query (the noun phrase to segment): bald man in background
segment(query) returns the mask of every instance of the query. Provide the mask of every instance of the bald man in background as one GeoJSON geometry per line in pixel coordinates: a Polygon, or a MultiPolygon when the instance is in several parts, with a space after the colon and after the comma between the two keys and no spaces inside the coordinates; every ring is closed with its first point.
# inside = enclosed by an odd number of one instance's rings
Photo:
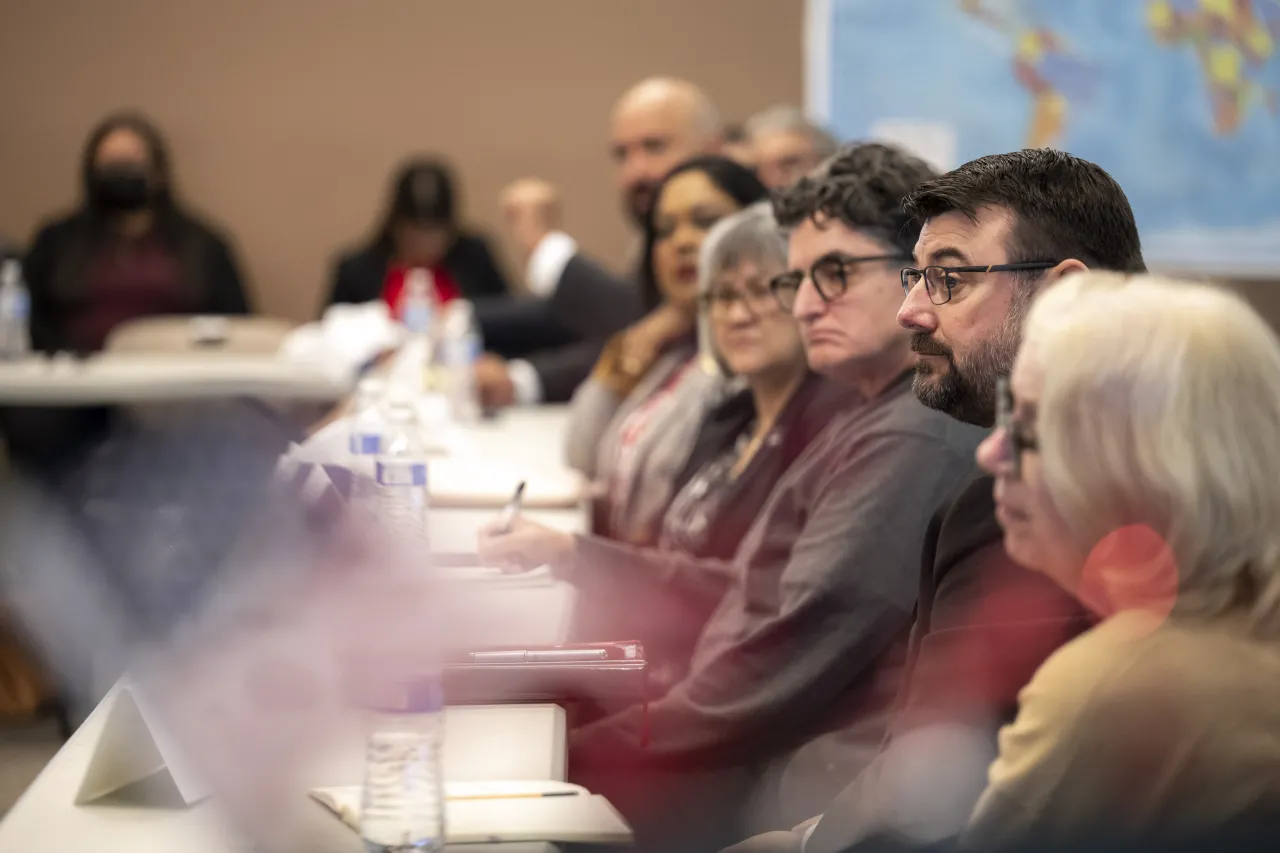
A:
{"type": "MultiPolygon", "coordinates": [[[[562,229],[562,212],[558,188],[543,179],[527,178],[515,182],[501,194],[502,215],[526,264],[526,281],[534,298],[503,305],[479,303],[476,311],[488,351],[476,367],[476,383],[486,408],[566,401],[591,370],[607,338],[639,319],[645,313],[637,276],[640,260],[636,257],[622,276],[579,253],[576,241],[562,229]]],[[[707,96],[690,82],[669,78],[649,78],[633,86],[618,100],[611,114],[610,146],[617,168],[617,184],[628,218],[641,229],[653,205],[655,189],[669,170],[695,155],[718,152],[724,139],[719,116],[707,96]]]]}

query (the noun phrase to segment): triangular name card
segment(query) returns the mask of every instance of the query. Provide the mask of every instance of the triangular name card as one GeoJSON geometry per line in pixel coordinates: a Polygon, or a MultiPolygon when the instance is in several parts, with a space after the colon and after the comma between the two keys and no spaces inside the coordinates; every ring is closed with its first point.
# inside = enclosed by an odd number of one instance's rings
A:
{"type": "Polygon", "coordinates": [[[75,799],[77,805],[91,804],[135,786],[147,790],[146,800],[151,804],[179,802],[189,806],[205,798],[209,793],[185,766],[173,744],[158,724],[157,715],[148,712],[146,703],[131,686],[121,684],[107,698],[106,716],[75,799]]]}

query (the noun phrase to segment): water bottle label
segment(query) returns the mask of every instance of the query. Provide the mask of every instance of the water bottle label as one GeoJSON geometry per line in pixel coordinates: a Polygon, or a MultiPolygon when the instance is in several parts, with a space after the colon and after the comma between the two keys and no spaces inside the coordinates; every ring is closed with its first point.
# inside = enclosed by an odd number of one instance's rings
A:
{"type": "Polygon", "coordinates": [[[381,449],[381,436],[376,434],[354,434],[350,436],[349,445],[349,451],[354,455],[375,455],[379,453],[381,449]]]}
{"type": "Polygon", "coordinates": [[[410,332],[423,332],[428,330],[430,326],[431,314],[430,308],[425,306],[409,306],[404,309],[402,314],[403,324],[410,332]]]}
{"type": "Polygon", "coordinates": [[[386,486],[418,486],[425,487],[427,483],[427,465],[423,463],[396,463],[378,462],[376,468],[376,477],[378,484],[386,486]]]}

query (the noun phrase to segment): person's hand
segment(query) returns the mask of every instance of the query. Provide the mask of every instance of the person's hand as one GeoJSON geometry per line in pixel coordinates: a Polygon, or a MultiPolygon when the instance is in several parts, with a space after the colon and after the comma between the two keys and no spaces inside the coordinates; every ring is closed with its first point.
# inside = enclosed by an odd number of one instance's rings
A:
{"type": "Polygon", "coordinates": [[[482,409],[486,411],[492,411],[508,407],[515,403],[515,387],[505,360],[490,353],[484,353],[477,360],[472,371],[477,395],[482,409]]]}
{"type": "Polygon", "coordinates": [[[502,218],[518,248],[526,258],[533,253],[541,240],[552,231],[561,228],[561,209],[559,192],[555,186],[546,180],[535,178],[524,178],[514,182],[504,189],[500,196],[499,204],[502,218]]]}
{"type": "Polygon", "coordinates": [[[663,304],[654,310],[624,333],[620,356],[624,368],[629,372],[642,373],[651,365],[671,342],[692,332],[696,319],[686,311],[673,305],[663,304]],[[633,371],[632,366],[640,368],[633,371]]]}
{"type": "Polygon", "coordinates": [[[517,516],[508,530],[502,530],[496,522],[482,529],[478,537],[478,553],[483,562],[499,568],[527,571],[546,565],[554,567],[571,555],[575,547],[575,541],[572,535],[555,530],[517,516]]]}
{"type": "Polygon", "coordinates": [[[802,845],[802,835],[794,832],[782,831],[773,831],[754,836],[725,849],[722,853],[799,853],[802,845]]]}

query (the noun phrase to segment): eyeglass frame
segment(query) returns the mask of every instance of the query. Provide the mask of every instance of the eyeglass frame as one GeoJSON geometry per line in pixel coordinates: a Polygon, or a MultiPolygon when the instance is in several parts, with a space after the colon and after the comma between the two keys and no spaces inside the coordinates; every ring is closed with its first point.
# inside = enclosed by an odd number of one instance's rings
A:
{"type": "Polygon", "coordinates": [[[810,267],[807,273],[799,270],[788,270],[772,278],[769,283],[769,288],[781,309],[787,313],[792,313],[800,289],[807,277],[813,283],[815,291],[825,304],[829,305],[846,295],[850,287],[848,269],[862,263],[887,262],[910,260],[908,256],[900,253],[871,256],[852,256],[836,251],[825,254],[816,260],[810,267]],[[833,263],[837,262],[838,274],[841,283],[838,294],[830,295],[824,292],[815,275],[819,267],[833,263]],[[790,305],[780,294],[783,282],[798,271],[801,275],[790,298],[790,305]]]}
{"type": "Polygon", "coordinates": [[[1007,375],[997,378],[995,428],[1001,433],[1010,457],[1011,476],[1015,479],[1021,479],[1022,471],[1021,459],[1025,452],[1039,452],[1038,439],[1028,436],[1014,419],[1014,400],[1010,379],[1007,375]]]}
{"type": "Polygon", "coordinates": [[[929,265],[922,268],[905,267],[900,272],[900,279],[904,292],[904,297],[908,296],[916,283],[923,282],[931,303],[938,305],[948,304],[952,297],[952,285],[946,280],[949,275],[959,273],[983,273],[1046,270],[1058,266],[1062,261],[1027,261],[1022,262],[986,265],[953,266],[929,265]],[[934,287],[928,282],[928,272],[932,269],[941,270],[946,296],[942,301],[938,301],[933,297],[934,287]],[[907,278],[908,274],[915,274],[919,276],[915,283],[908,283],[907,278]]]}
{"type": "MultiPolygon", "coordinates": [[[[781,307],[773,291],[772,279],[764,285],[761,293],[754,296],[742,288],[731,288],[735,293],[735,297],[726,308],[730,307],[733,302],[741,302],[748,311],[757,319],[765,316],[767,312],[758,307],[762,304],[768,305],[776,309],[781,307]]],[[[698,295],[698,302],[701,309],[710,315],[715,304],[722,301],[716,298],[716,289],[713,285],[706,291],[698,295]]]]}

